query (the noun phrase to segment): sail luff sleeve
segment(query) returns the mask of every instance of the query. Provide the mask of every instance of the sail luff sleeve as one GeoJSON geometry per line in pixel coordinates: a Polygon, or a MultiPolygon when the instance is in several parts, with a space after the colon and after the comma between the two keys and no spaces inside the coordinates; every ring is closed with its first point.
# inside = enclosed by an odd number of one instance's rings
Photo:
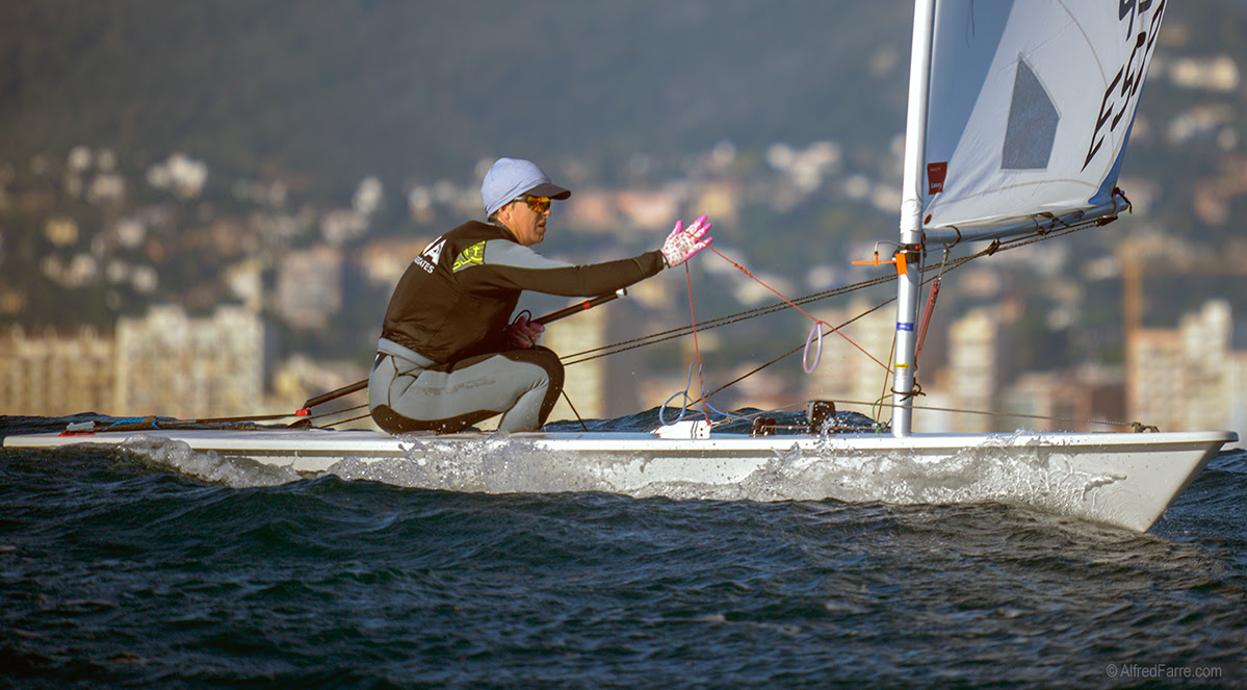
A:
{"type": "Polygon", "coordinates": [[[911,49],[910,79],[909,83],[902,191],[903,195],[900,213],[900,241],[905,244],[913,244],[920,241],[923,205],[925,198],[922,188],[925,170],[926,134],[930,81],[932,34],[936,1],[932,0],[916,0],[914,26],[911,49]]]}

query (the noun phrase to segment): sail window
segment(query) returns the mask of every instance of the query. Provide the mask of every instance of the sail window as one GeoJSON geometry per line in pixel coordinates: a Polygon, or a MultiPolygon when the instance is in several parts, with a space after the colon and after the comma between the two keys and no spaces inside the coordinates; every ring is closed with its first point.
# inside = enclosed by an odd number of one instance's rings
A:
{"type": "Polygon", "coordinates": [[[1025,61],[1019,57],[1015,78],[1002,157],[1002,169],[1047,169],[1055,138],[1059,115],[1046,90],[1025,61]]]}

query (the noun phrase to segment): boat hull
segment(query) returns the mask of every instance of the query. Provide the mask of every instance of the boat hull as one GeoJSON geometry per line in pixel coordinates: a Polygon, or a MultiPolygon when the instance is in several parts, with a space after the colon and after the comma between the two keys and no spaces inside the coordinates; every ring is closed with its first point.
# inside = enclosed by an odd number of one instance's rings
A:
{"type": "Polygon", "coordinates": [[[901,438],[869,434],[755,437],[725,434],[703,439],[665,439],[642,433],[553,433],[390,436],[372,431],[238,431],[196,430],[99,433],[81,436],[35,434],[6,437],[5,448],[55,448],[84,443],[117,445],[144,455],[167,453],[171,447],[244,459],[306,473],[326,473],[423,488],[492,493],[594,491],[685,499],[758,500],[833,500],[901,504],[939,504],[997,502],[1034,508],[1137,531],[1146,531],[1224,443],[1238,440],[1233,432],[1199,432],[1124,434],[1037,433],[989,434],[922,434],[901,438]]]}

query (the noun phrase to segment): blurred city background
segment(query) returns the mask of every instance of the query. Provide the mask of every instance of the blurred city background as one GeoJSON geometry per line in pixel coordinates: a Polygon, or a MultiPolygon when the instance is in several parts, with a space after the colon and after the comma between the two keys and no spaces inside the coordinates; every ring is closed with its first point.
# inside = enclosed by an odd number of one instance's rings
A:
{"type": "MultiPolygon", "coordinates": [[[[581,264],[656,249],[676,218],[711,214],[719,248],[790,298],[865,280],[889,269],[850,266],[896,235],[912,5],[901,0],[848,2],[704,0],[618,2],[195,2],[45,0],[8,6],[0,42],[0,414],[61,415],[83,412],[198,417],[291,411],[307,398],[365,376],[390,291],[410,261],[435,235],[481,215],[479,181],[486,167],[499,155],[532,158],[575,195],[556,209],[541,253],[581,264]]],[[[1247,437],[1247,237],[1247,88],[1247,4],[1236,0],[1200,0],[1168,8],[1120,184],[1135,208],[1107,227],[972,262],[946,278],[921,360],[922,406],[1039,415],[1053,420],[932,412],[916,414],[919,430],[1102,429],[1088,420],[1138,421],[1168,430],[1227,427],[1247,437]]],[[[655,406],[684,387],[694,344],[685,338],[569,366],[567,392],[583,417],[615,417],[655,406]]],[[[811,397],[873,402],[886,392],[882,369],[844,342],[831,337],[814,376],[790,356],[714,396],[718,408],[794,406],[811,397]]],[[[633,288],[629,297],[552,325],[544,343],[566,355],[689,323],[684,272],[670,271],[633,288]]],[[[699,337],[708,391],[803,343],[809,321],[787,311],[709,331],[699,337]]],[[[773,296],[718,257],[704,252],[691,266],[699,320],[774,302],[773,296]]],[[[846,334],[886,362],[896,319],[887,307],[847,327],[846,334]]],[[[891,283],[809,308],[836,324],[895,295],[891,283]]],[[[535,296],[521,304],[539,314],[569,301],[535,296]]]]}

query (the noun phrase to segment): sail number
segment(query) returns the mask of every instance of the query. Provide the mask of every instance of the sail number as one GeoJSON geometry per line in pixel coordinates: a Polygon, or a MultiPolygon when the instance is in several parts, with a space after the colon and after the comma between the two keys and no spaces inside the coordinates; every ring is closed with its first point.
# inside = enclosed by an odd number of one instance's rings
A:
{"type": "Polygon", "coordinates": [[[1136,14],[1141,15],[1152,7],[1154,0],[1119,0],[1119,20],[1128,21],[1127,40],[1134,43],[1133,49],[1104,92],[1101,105],[1094,125],[1086,158],[1082,170],[1086,168],[1100,150],[1108,133],[1114,131],[1130,108],[1142,83],[1148,58],[1154,47],[1157,33],[1166,7],[1166,0],[1160,0],[1145,29],[1143,24],[1145,20],[1140,16],[1140,31],[1134,35],[1134,22],[1136,14]]]}

